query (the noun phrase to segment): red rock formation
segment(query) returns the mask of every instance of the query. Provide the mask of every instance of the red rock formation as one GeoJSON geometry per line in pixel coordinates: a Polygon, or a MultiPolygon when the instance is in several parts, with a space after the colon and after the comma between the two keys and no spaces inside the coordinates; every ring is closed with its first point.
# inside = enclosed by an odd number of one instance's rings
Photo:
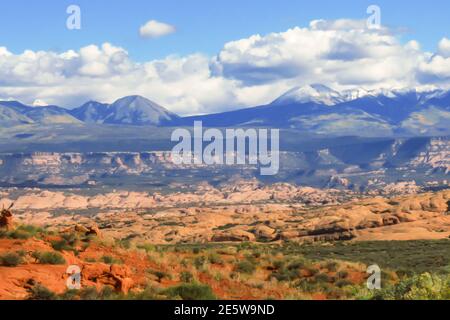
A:
{"type": "Polygon", "coordinates": [[[12,212],[10,211],[14,204],[13,202],[8,209],[6,209],[3,207],[0,213],[0,228],[5,228],[6,230],[10,230],[12,229],[14,225],[13,220],[14,220],[13,217],[12,212]]]}
{"type": "Polygon", "coordinates": [[[96,224],[93,224],[87,227],[83,225],[78,224],[73,227],[68,228],[62,231],[64,233],[71,232],[75,231],[74,232],[85,235],[85,236],[92,235],[97,236],[95,237],[101,238],[102,236],[102,234],[100,230],[96,224]]]}
{"type": "Polygon", "coordinates": [[[110,286],[114,287],[118,291],[127,294],[134,284],[134,280],[130,278],[131,274],[131,269],[127,266],[117,265],[113,265],[109,266],[104,264],[85,265],[82,271],[82,277],[86,280],[104,286],[110,286]]]}

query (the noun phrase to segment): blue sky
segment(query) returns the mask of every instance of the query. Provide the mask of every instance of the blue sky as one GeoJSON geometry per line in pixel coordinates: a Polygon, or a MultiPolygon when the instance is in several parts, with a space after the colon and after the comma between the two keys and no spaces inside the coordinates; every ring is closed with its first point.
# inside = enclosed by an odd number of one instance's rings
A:
{"type": "Polygon", "coordinates": [[[293,88],[319,83],[337,90],[357,89],[360,93],[375,90],[409,89],[426,90],[439,88],[450,89],[450,21],[447,16],[450,11],[450,2],[446,0],[411,2],[404,0],[353,1],[317,0],[311,1],[289,0],[229,0],[225,1],[201,0],[167,0],[163,1],[139,0],[42,0],[38,1],[20,0],[11,1],[1,0],[0,5],[0,99],[12,99],[35,105],[55,104],[70,108],[78,106],[88,100],[111,102],[126,95],[142,95],[180,114],[210,113],[269,103],[293,88]],[[71,4],[81,7],[81,30],[66,29],[67,9],[71,4]],[[374,30],[366,27],[368,5],[380,6],[382,28],[374,30]],[[164,29],[174,31],[157,38],[142,37],[140,30],[145,24],[148,36],[164,29]]]}
{"type": "Polygon", "coordinates": [[[447,16],[450,11],[450,1],[440,0],[414,2],[405,0],[385,1],[348,1],[319,0],[311,1],[289,0],[229,0],[225,1],[209,0],[195,0],[189,1],[175,0],[155,1],[135,0],[123,1],[91,0],[65,1],[43,0],[38,1],[16,0],[14,1],[1,1],[0,6],[0,46],[5,46],[14,53],[19,53],[26,49],[60,51],[81,47],[90,44],[98,44],[109,42],[127,49],[134,60],[139,61],[163,57],[172,54],[184,55],[196,52],[212,55],[220,51],[224,43],[253,35],[284,31],[295,26],[307,26],[310,21],[316,19],[332,20],[341,18],[354,19],[365,19],[367,5],[376,4],[382,8],[382,23],[393,28],[407,28],[407,32],[401,38],[405,40],[417,39],[425,50],[434,51],[438,42],[450,28],[450,21],[447,16]],[[138,36],[138,28],[151,18],[174,25],[177,29],[176,33],[160,39],[143,39],[138,36]],[[70,31],[65,28],[66,14],[65,10],[69,4],[78,4],[82,10],[82,31],[70,31]]]}

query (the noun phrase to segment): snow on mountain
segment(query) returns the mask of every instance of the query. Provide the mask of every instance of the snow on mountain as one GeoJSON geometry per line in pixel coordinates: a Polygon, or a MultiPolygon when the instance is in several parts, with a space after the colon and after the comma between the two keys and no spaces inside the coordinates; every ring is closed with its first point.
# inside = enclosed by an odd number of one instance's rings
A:
{"type": "Polygon", "coordinates": [[[277,105],[291,103],[307,103],[311,102],[324,105],[331,106],[341,103],[358,99],[368,95],[374,95],[371,91],[366,90],[362,88],[357,88],[346,90],[339,92],[321,84],[314,84],[300,87],[296,87],[290,90],[274,101],[272,104],[277,105]]]}
{"type": "Polygon", "coordinates": [[[34,101],[32,105],[34,107],[43,107],[48,106],[48,102],[47,104],[45,101],[38,99],[34,100],[34,101]]]}
{"type": "Polygon", "coordinates": [[[300,87],[296,87],[290,90],[274,101],[271,105],[278,105],[290,103],[306,103],[311,102],[319,104],[324,104],[330,106],[340,103],[346,100],[344,98],[338,91],[333,90],[326,86],[318,84],[309,85],[300,87]]]}
{"type": "Polygon", "coordinates": [[[362,88],[354,88],[340,92],[320,84],[306,86],[293,88],[277,99],[271,104],[221,113],[181,118],[158,104],[141,96],[128,96],[109,104],[90,101],[75,109],[69,110],[55,106],[29,107],[16,101],[0,101],[0,123],[7,126],[23,124],[77,124],[81,123],[138,126],[191,126],[196,121],[202,121],[205,127],[265,126],[279,128],[293,128],[307,132],[328,135],[362,135],[369,136],[416,135],[450,135],[450,91],[436,90],[422,91],[414,89],[390,89],[366,90],[362,88]]]}

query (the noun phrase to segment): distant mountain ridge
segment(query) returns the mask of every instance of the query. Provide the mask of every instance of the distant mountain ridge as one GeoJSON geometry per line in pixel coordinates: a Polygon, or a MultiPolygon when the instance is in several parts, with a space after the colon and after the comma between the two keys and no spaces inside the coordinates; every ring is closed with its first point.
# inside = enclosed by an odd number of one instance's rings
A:
{"type": "Polygon", "coordinates": [[[81,121],[71,115],[68,110],[57,106],[31,107],[16,101],[0,101],[0,124],[7,124],[11,125],[40,123],[41,124],[72,124],[81,123],[81,121]]]}
{"type": "Polygon", "coordinates": [[[157,125],[155,126],[165,125],[179,118],[176,114],[172,113],[163,107],[154,102],[140,96],[130,96],[119,99],[112,104],[105,104],[93,101],[91,101],[78,108],[69,111],[71,115],[84,122],[89,123],[137,125],[157,125]]]}
{"type": "Polygon", "coordinates": [[[305,103],[312,102],[329,106],[332,106],[341,103],[346,102],[360,98],[369,94],[369,92],[363,89],[348,90],[341,92],[336,91],[326,86],[319,84],[313,84],[301,87],[296,87],[290,90],[271,103],[273,105],[281,105],[294,102],[299,103],[305,103]]]}
{"type": "Polygon", "coordinates": [[[361,135],[380,136],[403,135],[450,135],[450,92],[439,90],[424,92],[413,90],[389,91],[385,90],[375,91],[367,91],[360,89],[345,91],[340,93],[322,85],[312,85],[304,87],[292,89],[270,104],[256,107],[214,114],[182,118],[177,125],[191,126],[194,121],[202,121],[204,126],[212,127],[243,126],[257,126],[287,128],[291,128],[313,133],[327,135],[361,135]]]}
{"type": "Polygon", "coordinates": [[[202,121],[205,127],[224,127],[259,126],[290,129],[295,129],[315,134],[337,136],[355,135],[376,136],[409,135],[415,136],[428,135],[450,135],[450,91],[437,90],[425,92],[413,90],[388,90],[368,91],[361,88],[339,92],[320,84],[314,84],[306,86],[293,88],[269,104],[255,107],[220,113],[186,117],[180,117],[152,101],[140,96],[129,96],[120,99],[111,104],[90,101],[77,108],[70,110],[55,106],[31,107],[16,101],[0,101],[0,124],[9,126],[24,124],[85,124],[170,127],[171,126],[192,126],[195,121],[202,121]]]}
{"type": "Polygon", "coordinates": [[[92,123],[103,124],[132,125],[141,126],[146,125],[159,126],[166,125],[178,119],[178,116],[159,105],[141,96],[129,96],[120,99],[111,104],[100,103],[95,101],[90,101],[79,107],[71,110],[55,106],[34,107],[25,105],[16,101],[0,101],[0,123],[12,125],[25,124],[71,124],[92,123]]]}

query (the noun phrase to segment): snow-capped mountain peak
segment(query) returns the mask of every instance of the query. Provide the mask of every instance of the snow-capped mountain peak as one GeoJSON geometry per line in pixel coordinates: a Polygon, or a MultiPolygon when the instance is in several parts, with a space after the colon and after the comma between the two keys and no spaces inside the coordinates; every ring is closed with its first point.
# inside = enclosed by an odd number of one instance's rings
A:
{"type": "Polygon", "coordinates": [[[34,107],[46,107],[50,105],[44,101],[40,99],[36,99],[36,101],[35,99],[32,105],[34,107]]]}
{"type": "Polygon", "coordinates": [[[344,102],[349,101],[356,100],[366,96],[371,95],[371,92],[362,88],[354,88],[356,89],[351,89],[343,91],[341,94],[344,100],[344,102]]]}
{"type": "Polygon", "coordinates": [[[283,104],[295,102],[298,103],[306,103],[310,102],[332,106],[338,103],[343,102],[343,98],[340,93],[324,85],[318,84],[309,85],[300,87],[296,87],[290,90],[274,101],[273,104],[283,104]]]}

